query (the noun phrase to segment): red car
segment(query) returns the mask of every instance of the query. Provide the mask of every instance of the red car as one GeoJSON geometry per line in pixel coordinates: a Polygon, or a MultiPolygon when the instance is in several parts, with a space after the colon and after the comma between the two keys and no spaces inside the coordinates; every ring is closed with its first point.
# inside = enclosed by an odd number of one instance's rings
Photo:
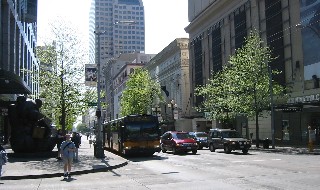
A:
{"type": "Polygon", "coordinates": [[[186,153],[191,151],[194,155],[195,154],[197,153],[198,145],[196,141],[190,136],[188,132],[172,131],[168,131],[162,135],[160,141],[160,145],[162,152],[172,151],[174,153],[172,154],[177,154],[178,152],[182,152],[186,153]]]}

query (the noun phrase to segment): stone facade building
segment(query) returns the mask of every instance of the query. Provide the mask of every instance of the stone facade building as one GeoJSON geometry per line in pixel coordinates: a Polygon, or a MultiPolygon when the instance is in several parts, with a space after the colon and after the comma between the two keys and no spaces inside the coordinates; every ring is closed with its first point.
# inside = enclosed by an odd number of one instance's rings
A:
{"type": "MultiPolygon", "coordinates": [[[[288,88],[289,99],[275,105],[274,118],[271,118],[269,112],[259,119],[260,129],[259,139],[270,138],[274,135],[277,144],[307,144],[308,132],[307,127],[310,125],[317,135],[317,143],[319,143],[320,111],[320,90],[319,86],[320,68],[320,56],[318,52],[320,44],[319,16],[320,10],[320,1],[316,0],[311,1],[305,0],[240,0],[236,1],[230,0],[188,0],[189,10],[188,14],[190,23],[185,29],[189,33],[190,45],[190,79],[192,96],[196,86],[205,84],[210,77],[212,72],[221,70],[228,61],[230,56],[234,54],[236,49],[244,45],[244,37],[248,36],[249,32],[254,29],[258,30],[262,39],[272,50],[272,56],[277,58],[270,63],[272,68],[281,71],[280,75],[274,76],[274,80],[288,88]],[[271,128],[271,121],[274,121],[274,132],[271,128]]],[[[250,118],[246,121],[242,118],[234,124],[236,129],[246,135],[252,132],[255,140],[255,124],[250,118]]],[[[219,127],[219,121],[207,122],[202,115],[192,108],[190,113],[201,126],[219,127]]],[[[191,108],[197,105],[204,99],[201,97],[191,96],[191,108]]]]}
{"type": "Polygon", "coordinates": [[[190,118],[190,94],[189,71],[189,38],[178,38],[173,41],[153,58],[145,67],[150,73],[153,79],[160,83],[162,88],[164,97],[166,98],[165,103],[157,102],[152,106],[162,108],[160,113],[164,129],[164,131],[169,130],[175,130],[192,131],[192,121],[190,118]]]}

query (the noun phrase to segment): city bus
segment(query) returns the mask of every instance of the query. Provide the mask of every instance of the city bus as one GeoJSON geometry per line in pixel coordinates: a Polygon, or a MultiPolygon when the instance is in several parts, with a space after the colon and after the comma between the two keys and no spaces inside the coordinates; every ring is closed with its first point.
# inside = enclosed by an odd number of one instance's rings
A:
{"type": "Polygon", "coordinates": [[[153,115],[127,115],[127,116],[113,120],[104,123],[103,134],[104,145],[105,149],[109,149],[123,155],[131,155],[135,154],[146,155],[152,155],[156,152],[160,152],[160,131],[159,126],[158,117],[153,115]]]}

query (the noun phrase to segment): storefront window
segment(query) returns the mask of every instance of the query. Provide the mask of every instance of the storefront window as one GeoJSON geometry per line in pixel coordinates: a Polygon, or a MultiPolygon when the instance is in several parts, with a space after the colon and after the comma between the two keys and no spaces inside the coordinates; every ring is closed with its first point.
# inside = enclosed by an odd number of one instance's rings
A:
{"type": "Polygon", "coordinates": [[[289,121],[287,120],[282,120],[282,140],[290,140],[289,125],[289,121]]]}

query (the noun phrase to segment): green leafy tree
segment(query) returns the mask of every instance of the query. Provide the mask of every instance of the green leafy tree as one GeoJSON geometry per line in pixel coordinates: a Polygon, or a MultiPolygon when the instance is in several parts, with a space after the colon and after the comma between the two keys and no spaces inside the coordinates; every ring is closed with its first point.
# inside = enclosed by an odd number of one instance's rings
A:
{"type": "Polygon", "coordinates": [[[37,53],[41,68],[40,73],[40,97],[43,101],[43,105],[41,111],[45,113],[48,117],[52,119],[55,124],[64,131],[72,129],[73,124],[78,116],[84,113],[88,108],[88,102],[92,102],[93,99],[96,99],[96,90],[88,88],[84,85],[84,56],[83,52],[85,52],[75,30],[71,28],[71,24],[56,21],[52,26],[53,40],[45,43],[45,45],[37,48],[37,53]]]}
{"type": "Polygon", "coordinates": [[[83,134],[86,133],[90,132],[90,128],[84,123],[79,123],[77,126],[77,131],[83,133],[83,134]]]}
{"type": "Polygon", "coordinates": [[[208,84],[196,88],[196,95],[204,96],[205,100],[202,105],[204,109],[211,113],[211,119],[218,119],[225,120],[227,116],[235,118],[234,117],[240,114],[251,118],[255,117],[256,123],[256,135],[257,143],[259,143],[259,129],[258,118],[261,114],[263,110],[270,110],[271,101],[271,89],[274,97],[280,98],[283,96],[284,88],[273,81],[271,86],[270,83],[270,72],[274,75],[278,74],[279,72],[275,70],[269,70],[269,64],[272,59],[276,59],[271,57],[271,51],[261,40],[257,31],[252,31],[246,41],[245,45],[241,48],[237,49],[235,54],[230,57],[229,64],[223,67],[222,71],[213,74],[213,78],[208,81],[208,84]]]}
{"type": "Polygon", "coordinates": [[[163,98],[161,92],[160,84],[153,80],[152,80],[148,71],[142,68],[138,68],[133,71],[129,76],[129,78],[126,83],[126,87],[122,94],[120,103],[121,107],[121,115],[123,116],[133,114],[146,114],[150,110],[153,103],[157,100],[163,101],[163,98]]]}

